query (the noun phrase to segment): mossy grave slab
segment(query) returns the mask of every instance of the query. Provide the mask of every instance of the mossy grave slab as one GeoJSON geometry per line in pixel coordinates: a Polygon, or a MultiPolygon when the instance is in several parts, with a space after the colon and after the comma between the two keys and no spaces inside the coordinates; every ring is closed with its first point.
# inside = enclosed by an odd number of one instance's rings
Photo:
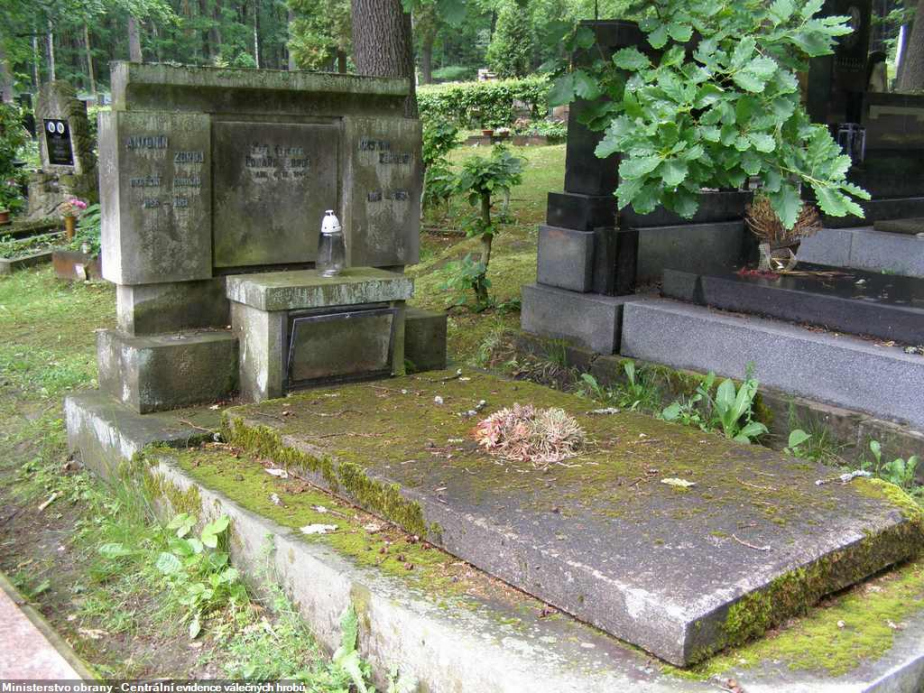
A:
{"type": "Polygon", "coordinates": [[[461,377],[443,372],[316,391],[226,411],[225,436],[234,444],[271,459],[297,475],[415,533],[493,575],[671,663],[685,667],[727,646],[743,642],[831,593],[916,553],[922,544],[921,512],[903,493],[871,481],[815,483],[837,476],[831,469],[634,413],[594,414],[592,402],[529,383],[509,381],[474,372],[461,377]],[[590,439],[580,455],[545,470],[493,457],[479,448],[471,435],[478,418],[515,403],[562,408],[576,418],[590,439]],[[683,490],[660,482],[671,477],[696,484],[683,490]],[[481,399],[488,404],[477,417],[465,416],[481,399]]]}

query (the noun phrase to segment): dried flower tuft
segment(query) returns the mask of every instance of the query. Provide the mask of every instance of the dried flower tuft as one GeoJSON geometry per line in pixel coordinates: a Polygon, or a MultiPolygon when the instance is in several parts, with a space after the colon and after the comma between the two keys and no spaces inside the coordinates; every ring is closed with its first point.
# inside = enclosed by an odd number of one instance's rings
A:
{"type": "Polygon", "coordinates": [[[491,454],[513,461],[531,463],[534,467],[542,469],[576,455],[586,441],[585,433],[574,419],[559,408],[537,409],[531,405],[523,406],[516,404],[511,408],[504,408],[481,421],[473,431],[475,440],[491,454]]]}
{"type": "Polygon", "coordinates": [[[757,194],[751,203],[746,206],[746,222],[752,233],[762,242],[770,244],[771,248],[778,248],[795,242],[812,235],[822,228],[821,218],[817,209],[813,204],[803,203],[800,213],[793,228],[789,231],[785,228],[765,195],[757,194]]]}

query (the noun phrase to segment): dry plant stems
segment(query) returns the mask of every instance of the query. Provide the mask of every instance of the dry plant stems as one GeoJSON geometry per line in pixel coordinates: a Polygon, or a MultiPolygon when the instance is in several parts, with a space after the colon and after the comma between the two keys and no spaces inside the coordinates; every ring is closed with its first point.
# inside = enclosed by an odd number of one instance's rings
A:
{"type": "Polygon", "coordinates": [[[814,234],[822,228],[821,218],[817,209],[814,205],[804,202],[792,230],[787,230],[772,207],[769,200],[766,196],[758,194],[751,203],[746,206],[746,222],[750,230],[761,242],[769,244],[772,249],[790,245],[814,234]]]}
{"type": "Polygon", "coordinates": [[[550,466],[577,455],[586,442],[586,435],[577,422],[560,408],[537,409],[531,405],[514,404],[512,408],[504,408],[481,421],[473,431],[476,441],[491,454],[516,462],[530,462],[535,468],[544,470],[550,466]]]}

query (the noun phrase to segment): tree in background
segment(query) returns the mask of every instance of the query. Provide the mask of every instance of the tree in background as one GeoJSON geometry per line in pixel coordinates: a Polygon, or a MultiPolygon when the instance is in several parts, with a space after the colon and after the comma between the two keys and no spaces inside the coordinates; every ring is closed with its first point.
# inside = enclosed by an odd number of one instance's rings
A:
{"type": "Polygon", "coordinates": [[[501,7],[498,14],[496,28],[485,57],[488,66],[501,78],[523,77],[532,71],[533,55],[533,31],[531,26],[529,9],[526,0],[507,0],[501,7]]]}
{"type": "Polygon", "coordinates": [[[363,20],[352,22],[352,39],[356,72],[361,75],[406,78],[409,82],[410,94],[406,102],[405,114],[414,118],[417,114],[413,48],[410,13],[406,12],[401,0],[351,0],[352,15],[363,20]]]}
{"type": "Polygon", "coordinates": [[[296,67],[303,69],[320,70],[334,69],[342,73],[347,71],[347,59],[352,51],[351,35],[352,31],[350,1],[346,0],[289,0],[288,4],[293,13],[291,21],[291,37],[288,46],[296,67]]]}

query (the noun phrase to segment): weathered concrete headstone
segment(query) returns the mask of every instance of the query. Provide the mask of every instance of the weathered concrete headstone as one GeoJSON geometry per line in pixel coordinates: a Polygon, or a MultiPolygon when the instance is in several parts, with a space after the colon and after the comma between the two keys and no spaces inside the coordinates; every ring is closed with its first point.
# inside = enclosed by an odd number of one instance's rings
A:
{"type": "Polygon", "coordinates": [[[200,376],[209,359],[237,360],[240,343],[240,382],[246,399],[275,397],[296,386],[329,378],[350,378],[403,372],[404,303],[413,285],[398,274],[379,272],[402,286],[401,296],[384,297],[355,290],[348,299],[308,306],[292,301],[283,308],[258,306],[239,294],[239,286],[268,286],[270,294],[299,295],[318,284],[312,270],[324,210],[334,209],[343,222],[348,267],[397,270],[418,260],[420,186],[420,123],[403,115],[407,84],[402,80],[311,73],[194,68],[120,63],[112,68],[113,108],[100,116],[104,278],[118,284],[118,329],[100,337],[101,369],[108,392],[142,412],[230,395],[239,384],[221,368],[211,387],[200,376]],[[153,362],[165,374],[172,361],[174,369],[189,377],[152,377],[153,362]],[[246,271],[246,282],[234,276],[246,271]],[[343,319],[335,325],[331,312],[343,319]]]}
{"type": "Polygon", "coordinates": [[[29,185],[29,218],[38,218],[53,215],[61,204],[74,196],[94,203],[98,198],[97,161],[85,103],[79,100],[73,87],[65,81],[54,81],[43,86],[38,96],[35,107],[35,117],[41,164],[41,169],[32,176],[29,185]]]}

